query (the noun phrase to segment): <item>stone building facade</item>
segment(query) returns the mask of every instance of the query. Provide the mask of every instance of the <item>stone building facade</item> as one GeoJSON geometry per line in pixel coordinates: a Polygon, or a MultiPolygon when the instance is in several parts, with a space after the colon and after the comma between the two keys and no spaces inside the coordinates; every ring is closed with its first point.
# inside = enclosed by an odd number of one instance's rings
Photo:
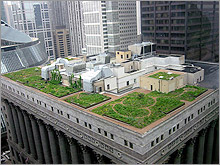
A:
{"type": "Polygon", "coordinates": [[[148,127],[138,130],[134,130],[120,122],[98,117],[90,112],[70,105],[55,97],[47,95],[32,88],[24,86],[7,78],[2,76],[2,110],[6,120],[7,126],[9,147],[11,151],[11,156],[13,163],[84,163],[88,164],[93,163],[168,163],[218,163],[218,147],[219,143],[218,138],[219,90],[209,90],[198,98],[191,104],[169,114],[163,122],[157,121],[156,125],[152,127],[148,127]]]}

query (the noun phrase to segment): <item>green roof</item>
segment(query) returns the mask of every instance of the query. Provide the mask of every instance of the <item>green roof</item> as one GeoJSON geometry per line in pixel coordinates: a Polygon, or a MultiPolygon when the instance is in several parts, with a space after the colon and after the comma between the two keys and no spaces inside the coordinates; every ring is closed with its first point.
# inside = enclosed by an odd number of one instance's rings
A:
{"type": "Polygon", "coordinates": [[[149,76],[149,77],[158,79],[167,80],[171,80],[169,79],[173,77],[174,78],[179,76],[181,74],[174,74],[171,72],[159,72],[157,73],[149,76]],[[169,73],[171,74],[168,74],[169,73]]]}

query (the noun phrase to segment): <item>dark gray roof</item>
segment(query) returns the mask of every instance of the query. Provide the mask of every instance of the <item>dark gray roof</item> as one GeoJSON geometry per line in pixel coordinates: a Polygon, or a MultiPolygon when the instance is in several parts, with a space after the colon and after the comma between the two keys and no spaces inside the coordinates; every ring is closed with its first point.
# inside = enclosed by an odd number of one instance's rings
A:
{"type": "Polygon", "coordinates": [[[15,29],[9,26],[5,23],[2,20],[1,25],[1,40],[4,40],[12,42],[21,43],[27,43],[32,41],[31,37],[30,37],[26,34],[15,29]]]}
{"type": "Polygon", "coordinates": [[[219,64],[217,63],[202,62],[198,61],[194,62],[196,61],[187,61],[187,63],[192,63],[193,65],[201,67],[203,70],[204,68],[204,80],[198,84],[200,85],[198,86],[207,87],[205,88],[215,89],[219,88],[219,64]]]}

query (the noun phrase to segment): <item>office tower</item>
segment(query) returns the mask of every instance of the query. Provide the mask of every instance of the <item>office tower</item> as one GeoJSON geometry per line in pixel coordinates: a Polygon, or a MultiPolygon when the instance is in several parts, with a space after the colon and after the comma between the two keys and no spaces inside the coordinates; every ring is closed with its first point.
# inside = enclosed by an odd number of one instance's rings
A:
{"type": "Polygon", "coordinates": [[[137,18],[136,1],[119,1],[118,4],[119,11],[118,12],[119,17],[120,35],[120,49],[123,50],[127,50],[129,45],[136,43],[137,43],[137,34],[138,36],[137,28],[137,18]]]}
{"type": "Polygon", "coordinates": [[[82,53],[82,49],[85,48],[85,38],[84,34],[83,15],[82,1],[67,1],[67,6],[69,21],[69,29],[71,45],[72,55],[73,56],[81,55],[82,53]]]}
{"type": "Polygon", "coordinates": [[[4,20],[2,21],[7,22],[6,14],[4,1],[1,1],[1,20],[4,20]]]}
{"type": "Polygon", "coordinates": [[[83,11],[85,31],[86,46],[87,50],[87,55],[97,54],[103,52],[115,53],[115,51],[121,49],[125,50],[129,44],[136,42],[137,32],[136,7],[136,2],[128,1],[130,2],[125,2],[99,1],[94,2],[92,1],[84,1],[83,4],[83,11]]]}
{"type": "Polygon", "coordinates": [[[144,41],[152,41],[157,43],[157,52],[162,53],[176,53],[185,54],[187,59],[209,61],[218,62],[219,56],[219,1],[198,1],[194,2],[180,1],[142,1],[141,4],[141,26],[143,38],[144,41]]]}
{"type": "Polygon", "coordinates": [[[54,45],[55,53],[55,57],[57,58],[61,57],[62,58],[73,55],[71,53],[71,45],[70,38],[69,29],[66,28],[66,26],[57,26],[55,30],[53,31],[54,45]]]}
{"type": "MultiPolygon", "coordinates": [[[[65,53],[66,54],[74,56],[80,55],[83,47],[84,47],[84,34],[83,36],[84,29],[83,25],[82,6],[82,2],[78,1],[50,1],[48,2],[49,6],[50,19],[51,21],[54,38],[55,50],[56,58],[60,57],[60,55],[58,55],[63,53],[56,50],[58,50],[57,46],[59,45],[59,41],[57,40],[56,42],[56,35],[57,35],[56,31],[62,29],[63,26],[63,30],[69,33],[70,40],[70,50],[67,51],[71,52],[71,54],[65,53]]],[[[69,44],[67,41],[63,43],[67,45],[69,44]]]]}
{"type": "Polygon", "coordinates": [[[50,60],[54,60],[54,52],[53,41],[50,22],[49,18],[48,7],[47,3],[45,2],[40,1],[36,2],[30,1],[12,1],[11,4],[12,4],[12,8],[14,25],[15,28],[26,33],[27,34],[31,37],[35,37],[39,38],[42,46],[43,47],[50,58],[50,60]]]}
{"type": "Polygon", "coordinates": [[[71,56],[72,55],[71,51],[71,47],[69,29],[69,17],[67,5],[67,1],[48,1],[49,14],[50,18],[52,32],[53,34],[53,38],[55,54],[55,58],[71,56]]]}

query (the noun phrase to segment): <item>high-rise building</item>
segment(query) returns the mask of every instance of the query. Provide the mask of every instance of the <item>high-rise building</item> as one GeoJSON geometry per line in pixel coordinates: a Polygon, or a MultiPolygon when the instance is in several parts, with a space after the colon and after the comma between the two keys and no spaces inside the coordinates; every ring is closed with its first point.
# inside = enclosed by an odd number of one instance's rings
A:
{"type": "MultiPolygon", "coordinates": [[[[59,42],[55,40],[58,37],[56,31],[61,29],[61,27],[66,27],[62,29],[65,31],[68,31],[70,39],[70,50],[67,50],[72,53],[67,55],[69,55],[76,56],[81,54],[82,49],[84,46],[84,32],[82,10],[82,2],[78,1],[50,1],[48,2],[50,18],[51,22],[54,39],[55,54],[56,58],[61,56],[59,55],[63,53],[58,51],[60,46],[62,47],[62,45],[59,46],[59,42]]],[[[67,41],[63,42],[65,43],[61,43],[68,45],[67,41]]]]}
{"type": "Polygon", "coordinates": [[[183,1],[142,1],[141,4],[141,26],[143,38],[144,41],[152,41],[157,43],[157,52],[162,53],[178,53],[186,55],[186,59],[197,60],[210,61],[217,62],[219,59],[219,1],[195,1],[191,2],[183,1]]]}
{"type": "Polygon", "coordinates": [[[118,12],[119,16],[120,34],[120,49],[122,50],[126,50],[128,49],[128,45],[133,45],[131,44],[137,43],[137,34],[138,36],[137,27],[137,18],[136,1],[119,1],[118,4],[119,11],[118,12]]]}
{"type": "Polygon", "coordinates": [[[11,2],[12,6],[12,10],[14,25],[15,28],[26,33],[27,34],[31,37],[35,37],[39,38],[43,48],[44,48],[46,52],[52,61],[54,58],[54,51],[52,34],[49,16],[48,6],[46,2],[38,1],[35,2],[31,1],[13,1],[11,2]]]}
{"type": "Polygon", "coordinates": [[[84,36],[83,14],[82,1],[67,1],[67,6],[69,21],[69,28],[70,38],[71,44],[72,56],[76,56],[82,54],[82,49],[85,48],[85,34],[84,36]]]}
{"type": "Polygon", "coordinates": [[[70,38],[69,29],[66,29],[66,26],[56,26],[56,28],[53,32],[54,45],[55,51],[55,57],[57,58],[61,57],[62,58],[73,55],[71,53],[71,47],[70,38]]]}
{"type": "Polygon", "coordinates": [[[85,31],[85,38],[86,42],[87,54],[88,55],[96,54],[104,52],[115,53],[115,51],[121,49],[125,50],[129,44],[136,42],[137,34],[136,6],[136,2],[131,1],[127,2],[97,1],[96,2],[90,1],[83,1],[83,11],[85,31]]]}

